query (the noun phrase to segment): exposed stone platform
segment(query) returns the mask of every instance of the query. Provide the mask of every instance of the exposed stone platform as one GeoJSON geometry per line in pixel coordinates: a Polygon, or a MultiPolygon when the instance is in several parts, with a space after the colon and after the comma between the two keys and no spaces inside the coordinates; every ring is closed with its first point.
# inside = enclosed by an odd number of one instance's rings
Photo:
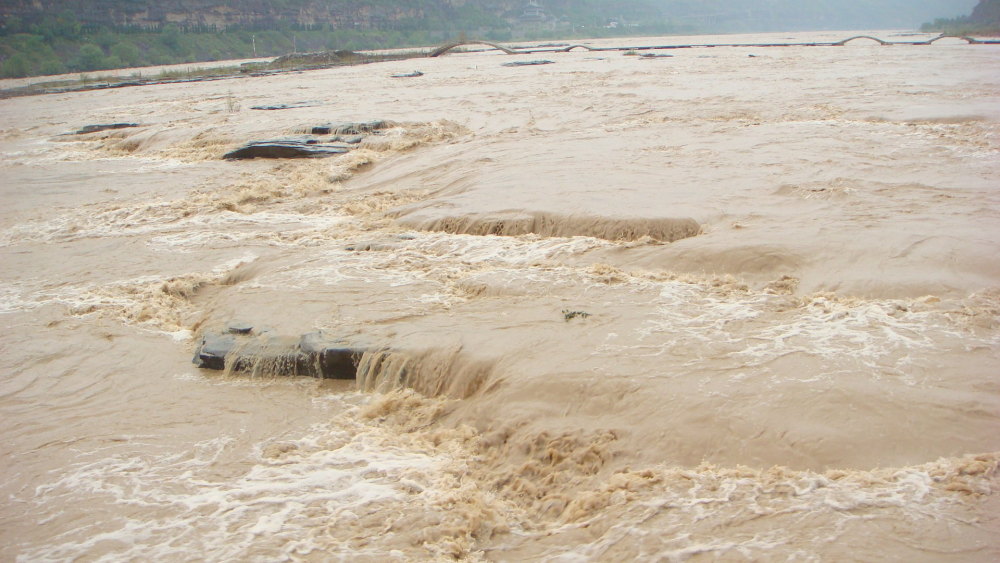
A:
{"type": "Polygon", "coordinates": [[[357,374],[357,364],[367,348],[328,336],[321,332],[311,332],[298,337],[272,335],[265,330],[257,330],[246,323],[231,323],[224,332],[210,332],[203,335],[192,361],[200,368],[241,373],[294,376],[305,376],[329,379],[355,379],[357,374]]]}

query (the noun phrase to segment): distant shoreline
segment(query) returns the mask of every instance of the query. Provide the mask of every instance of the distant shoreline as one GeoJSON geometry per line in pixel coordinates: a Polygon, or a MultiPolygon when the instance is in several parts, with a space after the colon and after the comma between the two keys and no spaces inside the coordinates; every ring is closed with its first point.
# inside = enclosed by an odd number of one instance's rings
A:
{"type": "MultiPolygon", "coordinates": [[[[1000,45],[1000,40],[988,34],[966,35],[943,33],[921,41],[889,41],[873,35],[863,34],[846,37],[838,41],[805,42],[685,43],[643,46],[595,47],[587,45],[589,41],[606,39],[583,40],[574,44],[571,40],[507,47],[491,42],[472,39],[419,50],[399,49],[354,52],[348,51],[328,51],[316,53],[294,53],[271,59],[243,59],[219,62],[218,66],[206,66],[196,63],[158,67],[145,67],[145,69],[161,69],[158,75],[142,77],[142,69],[121,69],[135,71],[129,76],[116,75],[114,70],[108,70],[110,74],[90,76],[86,73],[80,73],[79,78],[43,81],[7,88],[0,88],[0,99],[28,96],[77,92],[140,86],[196,82],[255,77],[391,61],[435,57],[451,51],[471,47],[478,47],[482,50],[501,50],[510,55],[566,52],[578,48],[599,52],[618,51],[622,52],[727,47],[733,48],[740,47],[843,46],[856,40],[874,41],[881,45],[930,46],[939,40],[953,38],[977,45],[1000,45]]],[[[907,36],[934,35],[926,32],[912,32],[907,36]]],[[[12,79],[11,82],[19,82],[27,79],[12,79]]]]}

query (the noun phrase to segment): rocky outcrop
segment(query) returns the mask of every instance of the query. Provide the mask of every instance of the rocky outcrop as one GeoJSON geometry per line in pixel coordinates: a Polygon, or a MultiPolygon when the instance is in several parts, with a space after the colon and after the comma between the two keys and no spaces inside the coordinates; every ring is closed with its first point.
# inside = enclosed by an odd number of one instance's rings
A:
{"type": "Polygon", "coordinates": [[[225,332],[207,333],[202,336],[192,361],[199,368],[262,375],[305,376],[329,379],[356,379],[357,365],[367,348],[345,340],[331,337],[321,332],[311,332],[296,338],[273,335],[265,330],[256,331],[251,325],[230,325],[225,332]]]}
{"type": "MultiPolygon", "coordinates": [[[[346,153],[363,141],[366,136],[376,134],[392,126],[391,122],[380,120],[364,122],[341,122],[307,127],[308,134],[263,141],[253,141],[223,155],[223,159],[234,160],[261,158],[275,159],[294,158],[320,158],[334,156],[346,153]]],[[[276,105],[267,109],[279,109],[276,105]]]]}
{"type": "Polygon", "coordinates": [[[391,122],[383,120],[376,120],[365,122],[349,122],[329,123],[312,127],[310,131],[312,135],[364,135],[375,133],[387,129],[392,126],[391,122]]]}
{"type": "Polygon", "coordinates": [[[299,158],[320,158],[334,156],[349,152],[350,148],[341,145],[297,140],[274,140],[272,141],[255,141],[227,153],[222,157],[226,160],[236,160],[260,158],[276,159],[299,158]]]}

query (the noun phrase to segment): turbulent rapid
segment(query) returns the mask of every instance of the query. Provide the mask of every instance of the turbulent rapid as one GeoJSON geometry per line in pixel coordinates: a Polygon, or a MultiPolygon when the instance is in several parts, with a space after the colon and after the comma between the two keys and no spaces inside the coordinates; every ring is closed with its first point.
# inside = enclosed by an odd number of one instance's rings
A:
{"type": "MultiPolygon", "coordinates": [[[[678,50],[658,59],[584,50],[550,55],[554,64],[505,68],[501,63],[538,57],[489,50],[288,74],[3,99],[0,138],[0,294],[3,438],[0,560],[320,561],[525,560],[547,561],[856,559],[993,561],[1000,557],[1000,78],[1000,47],[942,40],[927,46],[883,46],[861,39],[839,47],[728,47],[678,50]],[[235,321],[252,325],[261,336],[317,333],[361,346],[354,381],[278,376],[273,369],[207,371],[190,362],[200,340],[235,321]],[[373,121],[386,124],[331,158],[223,160],[222,155],[253,140],[300,137],[321,123],[373,121]],[[133,123],[137,126],[75,133],[89,124],[133,123]],[[249,108],[285,104],[275,112],[249,108]]],[[[800,42],[842,39],[841,33],[716,38],[722,43],[800,42]]],[[[634,44],[684,43],[677,38],[651,38],[634,44]]]]}

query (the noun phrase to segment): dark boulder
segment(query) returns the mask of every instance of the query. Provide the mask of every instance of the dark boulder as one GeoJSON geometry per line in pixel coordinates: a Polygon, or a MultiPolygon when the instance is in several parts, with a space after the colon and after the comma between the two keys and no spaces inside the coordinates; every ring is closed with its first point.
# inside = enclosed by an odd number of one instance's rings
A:
{"type": "Polygon", "coordinates": [[[225,369],[225,358],[233,349],[236,345],[236,338],[232,335],[223,335],[211,333],[207,333],[203,337],[192,361],[199,367],[208,369],[221,370],[225,369]]]}
{"type": "Polygon", "coordinates": [[[290,158],[322,158],[347,153],[350,149],[341,145],[324,144],[316,140],[284,140],[251,142],[224,155],[223,159],[230,160],[261,158],[281,159],[290,158]]]}

